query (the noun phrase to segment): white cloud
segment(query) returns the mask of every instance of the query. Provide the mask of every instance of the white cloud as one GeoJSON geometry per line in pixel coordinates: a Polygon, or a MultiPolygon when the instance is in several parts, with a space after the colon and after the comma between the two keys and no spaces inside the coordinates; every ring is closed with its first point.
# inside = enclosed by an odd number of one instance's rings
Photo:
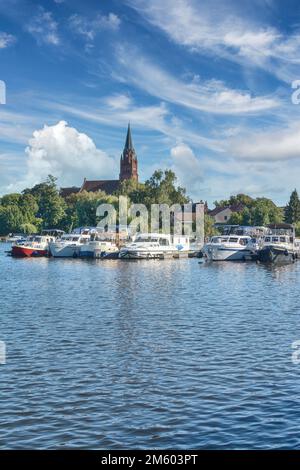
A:
{"type": "Polygon", "coordinates": [[[201,192],[201,187],[203,183],[203,166],[200,161],[195,155],[192,149],[187,145],[182,143],[177,145],[171,149],[171,167],[177,176],[179,181],[182,186],[187,188],[188,195],[192,196],[196,194],[198,196],[201,192]]]}
{"type": "Polygon", "coordinates": [[[248,131],[241,138],[229,139],[227,146],[228,150],[236,159],[245,159],[255,161],[273,162],[276,161],[284,161],[292,159],[298,159],[300,162],[300,155],[299,151],[300,147],[300,124],[291,124],[283,128],[273,128],[259,132],[248,131]]]}
{"type": "Polygon", "coordinates": [[[117,55],[118,61],[121,67],[121,75],[124,79],[145,91],[155,97],[193,109],[218,114],[225,114],[256,113],[273,108],[279,105],[279,101],[273,97],[265,96],[257,97],[253,96],[247,91],[237,90],[228,88],[221,81],[213,80],[201,82],[199,78],[190,82],[185,82],[174,77],[164,70],[150,61],[132,48],[130,52],[121,45],[117,51],[117,55]],[[135,63],[134,73],[132,73],[131,63],[135,63]]]}
{"type": "Polygon", "coordinates": [[[252,65],[261,67],[271,72],[280,78],[287,81],[297,72],[297,63],[299,66],[300,35],[297,31],[287,36],[272,26],[259,24],[235,11],[233,3],[229,5],[225,2],[186,0],[163,0],[153,0],[149,2],[145,0],[127,0],[128,4],[135,9],[150,23],[161,30],[175,43],[201,53],[206,53],[240,63],[246,66],[252,65]]]}
{"type": "Polygon", "coordinates": [[[39,7],[39,11],[37,15],[33,17],[31,21],[27,24],[25,29],[31,34],[33,35],[39,44],[45,43],[50,45],[54,45],[56,46],[60,44],[60,40],[58,32],[58,24],[53,18],[52,12],[46,11],[43,7],[39,7]]]}
{"type": "Polygon", "coordinates": [[[56,125],[50,126],[45,125],[42,129],[35,131],[26,150],[27,161],[26,166],[27,168],[25,178],[12,186],[21,189],[35,184],[46,178],[49,173],[59,178],[59,185],[81,185],[84,176],[91,179],[106,178],[115,178],[117,174],[117,166],[115,160],[100,149],[97,149],[92,139],[85,134],[78,132],[75,128],[69,127],[65,121],[60,121],[56,125]]]}
{"type": "Polygon", "coordinates": [[[16,42],[16,37],[11,34],[9,34],[5,32],[0,32],[0,49],[4,49],[12,45],[16,42]]]}
{"type": "Polygon", "coordinates": [[[117,31],[121,23],[120,19],[117,15],[113,13],[109,13],[106,17],[106,15],[97,14],[92,20],[77,14],[73,14],[69,19],[69,24],[72,30],[76,33],[85,37],[89,41],[93,41],[98,33],[104,30],[117,31]]]}
{"type": "Polygon", "coordinates": [[[131,106],[132,102],[132,101],[129,96],[122,94],[117,94],[107,98],[106,101],[107,103],[110,108],[118,110],[118,109],[122,110],[126,110],[127,109],[131,106]]]}

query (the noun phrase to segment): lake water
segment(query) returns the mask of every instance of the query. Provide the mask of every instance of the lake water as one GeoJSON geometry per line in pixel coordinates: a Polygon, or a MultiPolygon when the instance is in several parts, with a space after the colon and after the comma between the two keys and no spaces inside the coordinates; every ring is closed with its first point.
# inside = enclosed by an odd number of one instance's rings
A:
{"type": "Polygon", "coordinates": [[[300,263],[274,269],[250,263],[199,264],[198,259],[135,262],[117,261],[91,261],[52,259],[13,259],[4,255],[8,245],[0,244],[0,339],[7,344],[7,363],[0,366],[0,449],[117,449],[153,448],[198,449],[300,448],[300,366],[292,362],[292,343],[300,338],[300,263]]]}

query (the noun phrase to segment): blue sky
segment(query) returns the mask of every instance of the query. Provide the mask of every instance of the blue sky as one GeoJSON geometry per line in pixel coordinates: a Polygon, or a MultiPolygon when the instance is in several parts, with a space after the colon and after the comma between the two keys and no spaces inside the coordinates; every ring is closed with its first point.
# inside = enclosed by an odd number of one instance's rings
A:
{"type": "Polygon", "coordinates": [[[273,198],[278,204],[285,204],[294,187],[300,189],[300,105],[291,104],[292,82],[300,78],[300,4],[296,1],[254,0],[233,1],[167,0],[51,0],[45,1],[17,0],[0,0],[0,80],[5,81],[7,89],[6,105],[0,105],[0,194],[23,189],[40,181],[50,173],[58,177],[61,185],[80,185],[84,178],[118,178],[120,155],[124,145],[127,123],[131,121],[135,146],[139,160],[140,180],[148,178],[156,168],[172,168],[194,200],[204,199],[211,202],[238,192],[245,192],[255,197],[265,196],[273,198]]]}

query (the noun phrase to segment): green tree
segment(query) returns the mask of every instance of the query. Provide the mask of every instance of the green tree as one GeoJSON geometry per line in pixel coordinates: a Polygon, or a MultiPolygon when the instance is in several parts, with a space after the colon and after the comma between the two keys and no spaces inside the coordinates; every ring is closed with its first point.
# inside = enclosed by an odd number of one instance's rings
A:
{"type": "Polygon", "coordinates": [[[0,235],[6,235],[12,232],[19,232],[22,224],[24,220],[23,215],[20,209],[15,205],[9,205],[5,206],[0,206],[0,235]]]}
{"type": "Polygon", "coordinates": [[[66,203],[63,198],[59,195],[59,191],[56,184],[56,179],[51,175],[49,175],[46,181],[42,183],[36,185],[31,189],[27,189],[23,192],[25,196],[29,194],[34,197],[38,205],[38,212],[37,214],[38,218],[42,219],[42,224],[43,228],[59,228],[60,224],[63,220],[65,216],[66,203]]]}
{"type": "Polygon", "coordinates": [[[104,191],[92,192],[83,191],[82,193],[73,194],[68,197],[66,201],[67,203],[67,207],[65,212],[66,216],[62,226],[68,230],[76,226],[96,226],[99,220],[96,215],[96,212],[99,205],[104,204],[113,204],[116,209],[118,209],[118,197],[113,195],[107,195],[104,191]]]}
{"type": "Polygon", "coordinates": [[[177,204],[184,204],[189,202],[189,199],[186,195],[186,189],[179,186],[176,186],[177,178],[175,174],[172,170],[165,170],[164,172],[161,170],[156,170],[150,178],[150,179],[145,182],[145,200],[144,202],[148,207],[152,204],[166,204],[170,205],[177,204]]]}
{"type": "Polygon", "coordinates": [[[214,225],[214,219],[207,214],[205,214],[204,217],[204,233],[206,238],[214,236],[219,234],[219,232],[214,225]]]}
{"type": "Polygon", "coordinates": [[[296,188],[291,194],[289,202],[285,209],[285,220],[287,223],[294,224],[298,222],[300,222],[300,202],[298,194],[296,188]]]}
{"type": "Polygon", "coordinates": [[[243,225],[243,216],[242,212],[233,212],[228,222],[228,224],[235,225],[243,225]]]}

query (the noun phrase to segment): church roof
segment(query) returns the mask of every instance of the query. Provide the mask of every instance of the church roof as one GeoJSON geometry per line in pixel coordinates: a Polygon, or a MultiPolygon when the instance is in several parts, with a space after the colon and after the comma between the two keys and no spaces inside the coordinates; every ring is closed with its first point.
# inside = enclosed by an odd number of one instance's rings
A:
{"type": "Polygon", "coordinates": [[[68,197],[69,195],[78,193],[80,190],[80,188],[74,186],[72,187],[61,188],[60,191],[60,196],[62,196],[64,198],[68,197]]]}
{"type": "Polygon", "coordinates": [[[85,191],[92,192],[103,191],[107,194],[111,194],[118,190],[119,188],[119,184],[120,184],[119,180],[87,180],[85,179],[82,186],[80,190],[80,192],[85,191]]]}

